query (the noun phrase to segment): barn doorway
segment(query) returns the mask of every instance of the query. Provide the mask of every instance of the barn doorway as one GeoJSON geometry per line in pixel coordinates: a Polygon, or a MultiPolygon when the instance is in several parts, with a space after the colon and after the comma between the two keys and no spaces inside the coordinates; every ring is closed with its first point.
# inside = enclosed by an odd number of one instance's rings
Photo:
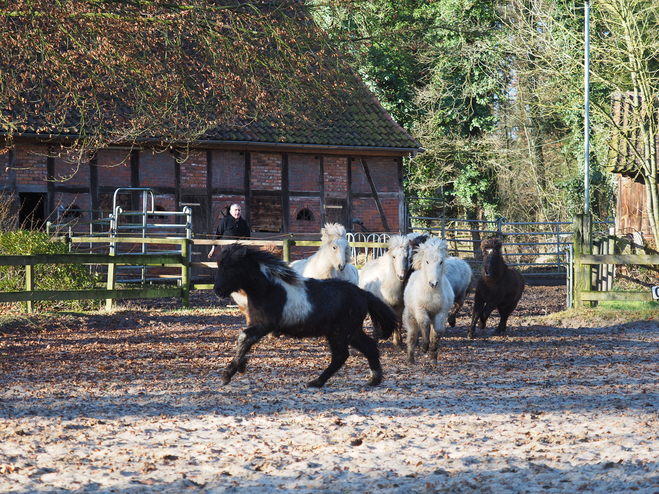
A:
{"type": "Polygon", "coordinates": [[[31,230],[39,230],[44,228],[46,217],[46,193],[19,193],[19,199],[20,203],[19,212],[19,223],[21,228],[31,230]]]}
{"type": "Polygon", "coordinates": [[[325,223],[338,223],[344,226],[347,230],[351,229],[352,225],[348,223],[348,206],[347,199],[335,198],[325,198],[324,211],[325,209],[325,223]]]}

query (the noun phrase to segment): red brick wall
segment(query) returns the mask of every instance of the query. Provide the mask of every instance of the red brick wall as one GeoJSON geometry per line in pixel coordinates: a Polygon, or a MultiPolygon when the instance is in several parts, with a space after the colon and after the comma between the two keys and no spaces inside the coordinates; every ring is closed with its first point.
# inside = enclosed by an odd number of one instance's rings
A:
{"type": "Polygon", "coordinates": [[[73,162],[65,157],[55,157],[54,162],[54,173],[55,183],[70,186],[76,186],[89,187],[90,182],[89,171],[89,163],[83,163],[81,164],[73,162]]]}
{"type": "MultiPolygon", "coordinates": [[[[91,210],[91,199],[89,193],[82,193],[78,194],[72,193],[67,193],[55,192],[55,199],[54,203],[55,211],[57,211],[58,206],[62,205],[65,208],[71,205],[77,206],[83,210],[91,210]]],[[[89,213],[85,213],[83,217],[87,220],[91,219],[89,213]]],[[[56,212],[52,217],[56,218],[56,212]]]]}
{"type": "MultiPolygon", "coordinates": [[[[181,209],[176,207],[175,202],[175,198],[173,194],[161,194],[154,197],[156,207],[160,206],[166,211],[176,211],[181,209]]],[[[178,219],[174,216],[165,216],[165,218],[156,220],[159,223],[175,223],[178,219]]],[[[174,186],[173,181],[170,186],[174,186]]]]}
{"type": "Polygon", "coordinates": [[[282,174],[281,170],[282,164],[282,160],[281,155],[256,153],[252,153],[251,160],[251,166],[250,187],[254,190],[281,190],[281,184],[282,174]]]}
{"type": "MultiPolygon", "coordinates": [[[[237,202],[246,208],[244,197],[240,192],[244,186],[244,172],[245,154],[235,151],[216,151],[212,152],[212,188],[235,189],[236,195],[217,195],[213,197],[210,212],[213,232],[219,221],[219,212],[224,206],[237,202]]],[[[366,161],[377,189],[391,230],[398,231],[399,220],[397,160],[391,157],[366,157],[366,161]]],[[[347,157],[323,156],[325,198],[347,198],[347,166],[352,166],[352,194],[370,194],[371,191],[359,160],[354,160],[348,165],[347,157]]],[[[145,149],[140,152],[140,187],[175,187],[175,157],[170,153],[145,149]]],[[[46,145],[20,145],[16,151],[16,175],[18,186],[35,185],[46,193],[46,145]]],[[[130,150],[126,149],[98,151],[98,177],[100,187],[131,187],[130,150]]],[[[319,192],[320,155],[289,154],[288,158],[289,188],[292,192],[319,192]]],[[[282,186],[282,156],[274,153],[251,153],[251,187],[253,191],[265,190],[280,191],[282,186]]],[[[319,197],[291,197],[289,199],[290,228],[293,233],[318,233],[320,229],[321,210],[319,197]],[[313,212],[313,221],[297,221],[297,213],[305,207],[313,212]]],[[[204,189],[207,185],[207,151],[194,151],[181,164],[181,188],[204,189]]],[[[55,157],[55,176],[63,185],[81,187],[89,186],[89,166],[85,164],[78,166],[69,162],[63,157],[55,157]]],[[[369,197],[353,197],[353,216],[362,219],[366,227],[373,231],[380,231],[384,228],[374,200],[369,197]]],[[[76,195],[56,193],[55,207],[61,203],[65,205],[73,203],[84,209],[90,208],[90,198],[85,194],[76,195]]],[[[0,153],[0,187],[8,183],[7,153],[0,153]]],[[[169,211],[175,210],[173,195],[164,195],[156,197],[156,203],[169,211]]]]}
{"type": "MultiPolygon", "coordinates": [[[[9,150],[0,148],[0,189],[3,189],[9,186],[9,171],[8,167],[9,155],[9,150]]],[[[9,193],[10,192],[6,192],[5,195],[9,193]]]]}
{"type": "Polygon", "coordinates": [[[339,198],[343,198],[347,197],[347,158],[339,157],[325,157],[323,162],[324,174],[324,181],[325,195],[328,197],[339,198]]]}
{"type": "Polygon", "coordinates": [[[170,152],[166,151],[167,152],[148,150],[142,150],[139,157],[140,167],[140,187],[175,187],[175,158],[170,152]]]}
{"type": "Polygon", "coordinates": [[[21,145],[15,149],[15,169],[17,185],[20,187],[21,185],[40,186],[45,193],[47,187],[46,176],[47,147],[36,145],[21,145]]]}
{"type": "Polygon", "coordinates": [[[291,154],[289,157],[289,190],[294,191],[313,191],[315,192],[319,190],[319,173],[320,167],[319,160],[312,155],[299,155],[291,154]]]}
{"type": "Polygon", "coordinates": [[[244,189],[244,172],[245,156],[241,153],[233,151],[212,151],[212,186],[215,188],[227,188],[244,189]]]}
{"type": "Polygon", "coordinates": [[[290,197],[290,225],[291,233],[319,233],[321,229],[321,207],[319,198],[308,198],[290,197]],[[309,221],[297,220],[297,214],[303,209],[307,209],[311,211],[313,215],[313,220],[309,221]]]}
{"type": "Polygon", "coordinates": [[[99,150],[97,154],[98,174],[98,182],[100,186],[109,187],[131,187],[130,150],[99,150]]]}
{"type": "MultiPolygon", "coordinates": [[[[398,174],[397,161],[392,158],[383,158],[375,157],[364,160],[369,170],[376,188],[378,192],[398,192],[398,174]]],[[[353,193],[370,193],[371,189],[366,177],[362,164],[358,159],[352,160],[352,175],[353,185],[352,189],[353,193]]]]}
{"type": "Polygon", "coordinates": [[[181,188],[206,188],[207,170],[207,161],[205,152],[195,152],[188,155],[185,161],[181,163],[180,169],[181,179],[181,188]]]}
{"type": "MultiPolygon", "coordinates": [[[[353,216],[362,220],[366,228],[373,232],[384,232],[384,227],[374,198],[355,198],[353,201],[353,216]]],[[[399,211],[397,199],[381,198],[380,201],[385,213],[388,225],[392,232],[397,232],[399,229],[399,211]]]]}
{"type": "Polygon", "coordinates": [[[359,160],[356,159],[351,161],[352,179],[352,193],[372,193],[364,171],[362,166],[359,160]]]}
{"type": "Polygon", "coordinates": [[[398,192],[398,180],[397,161],[390,157],[373,157],[366,160],[366,162],[378,192],[398,192]]]}

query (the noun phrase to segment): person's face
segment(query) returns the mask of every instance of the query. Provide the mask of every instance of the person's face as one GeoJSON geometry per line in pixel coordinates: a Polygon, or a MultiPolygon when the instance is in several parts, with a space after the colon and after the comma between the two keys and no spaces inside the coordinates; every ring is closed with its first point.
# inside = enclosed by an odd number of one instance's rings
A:
{"type": "Polygon", "coordinates": [[[230,212],[231,216],[235,218],[236,220],[240,218],[241,214],[241,210],[240,206],[235,205],[231,207],[230,212]]]}

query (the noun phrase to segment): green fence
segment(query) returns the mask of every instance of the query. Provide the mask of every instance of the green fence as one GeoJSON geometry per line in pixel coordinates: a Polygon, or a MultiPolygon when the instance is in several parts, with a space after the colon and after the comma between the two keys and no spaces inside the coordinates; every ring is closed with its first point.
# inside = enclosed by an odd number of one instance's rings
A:
{"type": "MultiPolygon", "coordinates": [[[[184,238],[96,237],[72,237],[67,240],[73,243],[125,244],[155,244],[180,246],[180,253],[128,254],[115,254],[77,253],[50,255],[43,254],[11,256],[0,256],[0,266],[24,266],[26,271],[25,291],[0,293],[0,303],[27,302],[27,312],[33,313],[35,301],[96,300],[106,300],[106,309],[112,309],[112,300],[171,297],[181,298],[183,307],[189,307],[191,289],[212,289],[213,284],[190,284],[190,268],[216,268],[216,262],[190,262],[190,254],[193,244],[204,245],[226,245],[235,243],[235,240],[192,240],[184,238]],[[40,291],[34,289],[34,266],[40,264],[66,264],[107,265],[107,279],[106,288],[82,290],[40,291]],[[180,268],[180,284],[175,287],[116,288],[116,268],[121,265],[132,266],[155,266],[180,268]]],[[[282,249],[282,258],[289,263],[291,259],[291,248],[295,246],[321,246],[321,241],[284,239],[271,241],[267,240],[241,240],[242,244],[260,246],[274,246],[282,249]]],[[[352,242],[351,246],[355,247],[384,248],[387,244],[371,242],[352,242]]]]}
{"type": "Polygon", "coordinates": [[[608,265],[632,265],[659,266],[659,255],[629,255],[615,254],[593,255],[592,220],[590,215],[579,214],[575,217],[574,226],[574,295],[575,307],[581,307],[597,301],[653,301],[652,290],[642,291],[615,291],[594,289],[594,280],[598,271],[602,271],[601,267],[608,265]]]}
{"type": "Polygon", "coordinates": [[[178,238],[174,239],[164,238],[151,239],[147,238],[85,237],[75,237],[68,240],[75,242],[116,244],[127,243],[133,244],[142,243],[153,243],[180,246],[180,253],[158,254],[103,254],[87,253],[19,255],[0,256],[0,266],[25,266],[25,291],[0,293],[0,303],[17,302],[27,302],[27,311],[32,314],[34,301],[93,300],[106,300],[106,308],[111,309],[113,300],[118,299],[152,298],[157,297],[181,297],[184,307],[189,307],[189,264],[190,240],[178,238]],[[64,264],[107,265],[107,284],[105,289],[46,291],[34,290],[34,266],[39,264],[64,264]],[[145,287],[134,289],[124,288],[116,289],[116,267],[119,265],[176,267],[181,269],[181,286],[167,288],[145,287]]]}

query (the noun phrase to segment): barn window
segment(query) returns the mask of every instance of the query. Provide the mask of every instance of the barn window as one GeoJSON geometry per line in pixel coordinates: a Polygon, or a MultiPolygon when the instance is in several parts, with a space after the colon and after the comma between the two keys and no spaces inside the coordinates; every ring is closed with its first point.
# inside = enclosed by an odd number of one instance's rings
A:
{"type": "Polygon", "coordinates": [[[313,215],[312,211],[306,208],[304,208],[298,212],[297,216],[297,220],[306,221],[313,221],[313,215]]]}

